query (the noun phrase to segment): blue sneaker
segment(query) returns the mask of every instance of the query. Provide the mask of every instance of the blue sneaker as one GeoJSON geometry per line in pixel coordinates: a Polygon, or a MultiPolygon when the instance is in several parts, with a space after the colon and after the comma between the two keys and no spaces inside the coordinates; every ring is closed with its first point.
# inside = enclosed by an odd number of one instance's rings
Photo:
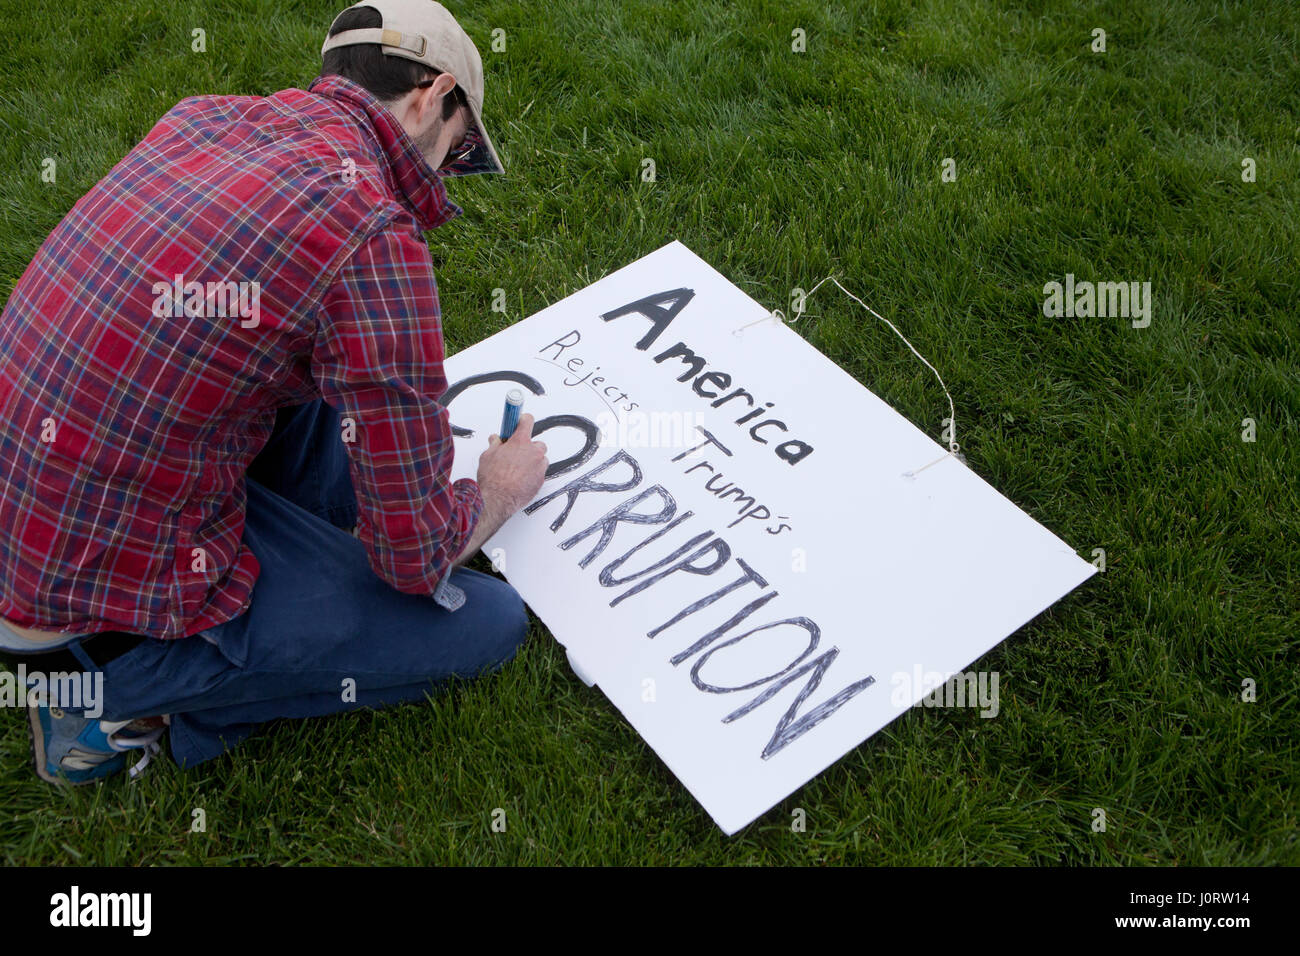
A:
{"type": "Polygon", "coordinates": [[[140,749],[143,755],[129,770],[133,779],[161,749],[158,741],[166,729],[162,724],[154,726],[154,720],[110,721],[84,717],[84,710],[28,704],[36,773],[48,783],[80,785],[95,782],[121,770],[126,766],[127,750],[140,749]]]}

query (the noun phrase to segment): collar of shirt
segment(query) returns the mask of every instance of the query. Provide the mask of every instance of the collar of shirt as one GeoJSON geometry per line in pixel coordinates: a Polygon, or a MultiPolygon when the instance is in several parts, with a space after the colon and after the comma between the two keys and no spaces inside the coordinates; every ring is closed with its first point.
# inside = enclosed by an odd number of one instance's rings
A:
{"type": "Polygon", "coordinates": [[[423,231],[431,230],[462,214],[464,210],[448,198],[442,179],[449,175],[466,175],[492,171],[481,159],[480,139],[472,128],[467,141],[476,147],[463,158],[439,170],[432,169],[394,114],[362,86],[339,75],[318,76],[308,88],[308,92],[348,103],[362,110],[370,121],[370,126],[387,160],[397,191],[416,217],[423,231]]]}

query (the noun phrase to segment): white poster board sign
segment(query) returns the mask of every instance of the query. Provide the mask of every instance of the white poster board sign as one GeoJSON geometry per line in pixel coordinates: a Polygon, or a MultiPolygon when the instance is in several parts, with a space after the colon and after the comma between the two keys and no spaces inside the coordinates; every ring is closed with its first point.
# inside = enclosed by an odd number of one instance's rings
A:
{"type": "Polygon", "coordinates": [[[490,539],[484,550],[566,650],[577,674],[601,689],[728,835],[748,824],[1096,572],[1095,568],[952,456],[907,477],[945,454],[944,449],[785,326],[756,303],[678,241],[674,242],[447,360],[447,405],[457,432],[454,477],[473,477],[488,435],[500,427],[505,392],[521,387],[552,466],[538,496],[490,539]]]}

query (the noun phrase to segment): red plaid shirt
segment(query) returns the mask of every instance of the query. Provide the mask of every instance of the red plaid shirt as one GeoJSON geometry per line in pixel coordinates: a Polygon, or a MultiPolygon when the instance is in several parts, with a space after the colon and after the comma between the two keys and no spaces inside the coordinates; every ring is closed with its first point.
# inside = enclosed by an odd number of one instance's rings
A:
{"type": "Polygon", "coordinates": [[[441,176],[485,172],[480,150],[435,174],[392,114],[360,86],[335,75],[267,97],[215,96],[184,99],[72,209],[42,245],[0,314],[0,617],[17,625],[71,633],[117,630],[174,640],[235,617],[247,609],[260,564],[243,541],[247,466],[270,436],[277,408],[322,398],[355,424],[355,441],[346,444],[360,515],[357,527],[375,573],[403,593],[433,594],[468,541],[484,506],[473,480],[449,481],[454,448],[447,411],[437,400],[447,387],[438,298],[430,255],[422,234],[464,212],[447,197],[441,176]]]}

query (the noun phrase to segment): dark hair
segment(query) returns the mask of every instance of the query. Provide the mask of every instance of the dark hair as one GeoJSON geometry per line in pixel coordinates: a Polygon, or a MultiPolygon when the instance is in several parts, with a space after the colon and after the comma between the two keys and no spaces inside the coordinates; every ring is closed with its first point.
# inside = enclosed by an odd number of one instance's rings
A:
{"type": "MultiPolygon", "coordinates": [[[[428,87],[443,70],[437,70],[403,57],[385,55],[378,44],[358,44],[332,49],[323,54],[321,75],[337,74],[358,83],[381,101],[388,102],[398,99],[416,87],[428,87]]],[[[360,7],[342,12],[329,31],[329,37],[347,30],[382,27],[382,17],[376,8],[360,7]]],[[[449,94],[443,97],[442,120],[449,121],[458,107],[467,103],[458,83],[449,94]]]]}

